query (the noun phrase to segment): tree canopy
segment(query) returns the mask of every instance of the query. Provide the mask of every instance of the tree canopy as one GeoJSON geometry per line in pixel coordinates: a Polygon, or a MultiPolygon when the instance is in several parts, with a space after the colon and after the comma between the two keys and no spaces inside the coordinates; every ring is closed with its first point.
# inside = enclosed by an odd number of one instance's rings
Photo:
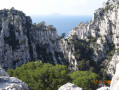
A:
{"type": "Polygon", "coordinates": [[[18,67],[14,70],[8,69],[7,73],[11,76],[12,76],[16,77],[20,79],[27,84],[30,90],[58,90],[59,87],[67,83],[68,82],[74,83],[76,85],[82,88],[84,89],[82,90],[89,90],[90,88],[93,89],[97,88],[98,84],[96,84],[95,85],[94,80],[98,80],[99,78],[100,77],[96,74],[89,71],[74,71],[73,73],[69,71],[67,67],[64,65],[55,65],[55,66],[51,64],[47,63],[43,63],[38,61],[36,62],[29,62],[26,64],[24,64],[20,67],[18,67]]]}
{"type": "Polygon", "coordinates": [[[91,90],[89,89],[94,90],[98,87],[98,84],[95,84],[94,81],[99,79],[99,75],[96,74],[89,71],[75,71],[74,73],[70,74],[71,80],[72,78],[72,83],[73,83],[78,86],[83,88],[83,90],[91,90]]]}
{"type": "Polygon", "coordinates": [[[24,64],[20,67],[18,67],[14,70],[9,69],[8,71],[7,71],[10,76],[13,76],[18,78],[22,80],[26,83],[27,83],[30,89],[31,90],[56,90],[62,85],[66,83],[70,80],[70,78],[67,73],[68,73],[68,70],[66,66],[62,65],[57,65],[53,66],[52,64],[45,63],[43,64],[37,61],[38,62],[33,63],[35,62],[29,62],[26,64],[24,64]]]}

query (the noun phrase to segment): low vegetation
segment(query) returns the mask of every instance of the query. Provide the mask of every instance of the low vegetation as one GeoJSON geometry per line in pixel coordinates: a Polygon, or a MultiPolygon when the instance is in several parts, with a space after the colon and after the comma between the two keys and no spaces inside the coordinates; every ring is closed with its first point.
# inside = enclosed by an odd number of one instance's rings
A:
{"type": "Polygon", "coordinates": [[[80,87],[81,87],[85,90],[89,90],[90,88],[94,89],[92,88],[97,88],[98,86],[98,84],[96,84],[95,85],[94,80],[98,80],[99,78],[100,77],[96,74],[89,71],[75,71],[71,73],[65,65],[58,65],[52,66],[54,65],[47,63],[43,63],[38,61],[36,62],[29,62],[26,64],[24,64],[20,67],[18,67],[14,70],[8,69],[7,73],[11,76],[17,77],[18,78],[25,82],[28,86],[29,86],[30,90],[58,90],[59,87],[67,83],[68,82],[74,83],[75,84],[80,87]]]}
{"type": "Polygon", "coordinates": [[[82,90],[95,90],[98,86],[98,84],[94,83],[95,80],[99,80],[99,75],[96,74],[89,71],[76,71],[70,75],[71,79],[72,79],[72,83],[73,83],[78,86],[80,86],[84,89],[82,90]]]}

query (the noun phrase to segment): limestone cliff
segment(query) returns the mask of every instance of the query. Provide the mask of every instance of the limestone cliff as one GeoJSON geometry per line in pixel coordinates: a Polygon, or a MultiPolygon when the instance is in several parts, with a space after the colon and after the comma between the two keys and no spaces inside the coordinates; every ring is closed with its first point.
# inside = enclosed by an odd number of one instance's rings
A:
{"type": "Polygon", "coordinates": [[[14,8],[9,9],[11,10],[6,9],[2,10],[0,10],[0,65],[5,69],[18,67],[27,62],[32,61],[41,60],[44,62],[55,64],[60,63],[58,64],[63,64],[63,55],[60,47],[59,40],[62,38],[58,36],[56,30],[52,25],[46,26],[44,22],[42,22],[36,25],[37,24],[32,24],[32,21],[30,17],[25,15],[22,11],[15,10],[14,8]]]}
{"type": "MultiPolygon", "coordinates": [[[[76,36],[81,40],[85,40],[85,41],[90,43],[89,46],[89,47],[93,49],[94,51],[92,55],[92,59],[98,63],[101,62],[105,63],[104,64],[103,66],[108,69],[107,72],[108,73],[110,72],[108,68],[110,68],[109,62],[111,61],[113,56],[115,52],[116,49],[118,53],[119,43],[119,1],[117,0],[108,0],[107,2],[103,4],[103,6],[94,12],[94,14],[93,18],[90,22],[86,23],[81,23],[71,31],[67,38],[62,41],[65,43],[64,48],[63,46],[65,52],[69,52],[68,53],[67,57],[68,56],[70,62],[70,58],[73,58],[75,62],[73,63],[74,67],[76,67],[78,59],[77,61],[75,54],[72,54],[76,52],[75,51],[73,48],[67,51],[66,50],[66,48],[70,47],[71,46],[67,44],[68,41],[75,36],[76,36]]],[[[111,71],[111,75],[115,74],[114,73],[115,68],[111,71]]],[[[113,63],[113,67],[115,67],[114,65],[113,63]]],[[[72,65],[72,62],[71,63],[72,65]]]]}
{"type": "MultiPolygon", "coordinates": [[[[112,61],[110,63],[111,66],[107,69],[111,69],[108,71],[113,71],[112,68],[115,68],[115,74],[113,76],[113,78],[112,78],[110,87],[102,87],[96,90],[119,90],[119,54],[116,52],[113,57],[112,61]],[[114,66],[116,67],[113,67],[114,66]]],[[[110,73],[114,74],[111,72],[110,72],[110,73]]]]}

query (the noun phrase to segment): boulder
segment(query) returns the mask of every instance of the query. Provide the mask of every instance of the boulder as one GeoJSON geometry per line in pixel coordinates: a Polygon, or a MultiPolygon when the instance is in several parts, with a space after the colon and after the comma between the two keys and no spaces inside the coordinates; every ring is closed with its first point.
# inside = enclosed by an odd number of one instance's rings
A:
{"type": "Polygon", "coordinates": [[[75,85],[71,83],[66,83],[66,84],[62,86],[57,90],[84,90],[82,88],[78,87],[75,85]]]}
{"type": "Polygon", "coordinates": [[[0,68],[0,90],[29,90],[28,86],[26,85],[28,84],[26,84],[17,78],[15,77],[10,77],[6,72],[4,69],[0,68]]]}

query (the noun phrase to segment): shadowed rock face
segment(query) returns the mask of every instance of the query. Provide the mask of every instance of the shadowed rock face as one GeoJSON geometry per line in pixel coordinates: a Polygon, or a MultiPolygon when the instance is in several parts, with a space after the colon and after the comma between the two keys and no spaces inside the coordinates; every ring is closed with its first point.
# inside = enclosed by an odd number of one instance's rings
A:
{"type": "Polygon", "coordinates": [[[23,82],[17,78],[15,77],[9,77],[9,76],[5,71],[4,69],[0,68],[0,90],[29,90],[28,86],[23,82]]]}
{"type": "Polygon", "coordinates": [[[116,71],[111,81],[111,83],[110,87],[102,87],[96,90],[119,90],[119,54],[118,53],[114,53],[116,54],[113,56],[113,62],[115,63],[116,71]]]}
{"type": "Polygon", "coordinates": [[[71,83],[66,83],[66,84],[62,86],[57,90],[84,90],[82,88],[78,87],[75,85],[71,83]]]}
{"type": "Polygon", "coordinates": [[[8,10],[9,9],[0,10],[0,64],[4,69],[13,68],[11,69],[18,67],[27,62],[30,61],[42,60],[42,62],[56,64],[62,64],[63,62],[63,56],[62,51],[59,44],[60,38],[57,34],[57,32],[55,28],[52,25],[46,26],[44,22],[37,24],[39,25],[33,24],[32,25],[32,21],[30,17],[25,15],[22,11],[15,10],[13,7],[12,9],[8,10]]]}

